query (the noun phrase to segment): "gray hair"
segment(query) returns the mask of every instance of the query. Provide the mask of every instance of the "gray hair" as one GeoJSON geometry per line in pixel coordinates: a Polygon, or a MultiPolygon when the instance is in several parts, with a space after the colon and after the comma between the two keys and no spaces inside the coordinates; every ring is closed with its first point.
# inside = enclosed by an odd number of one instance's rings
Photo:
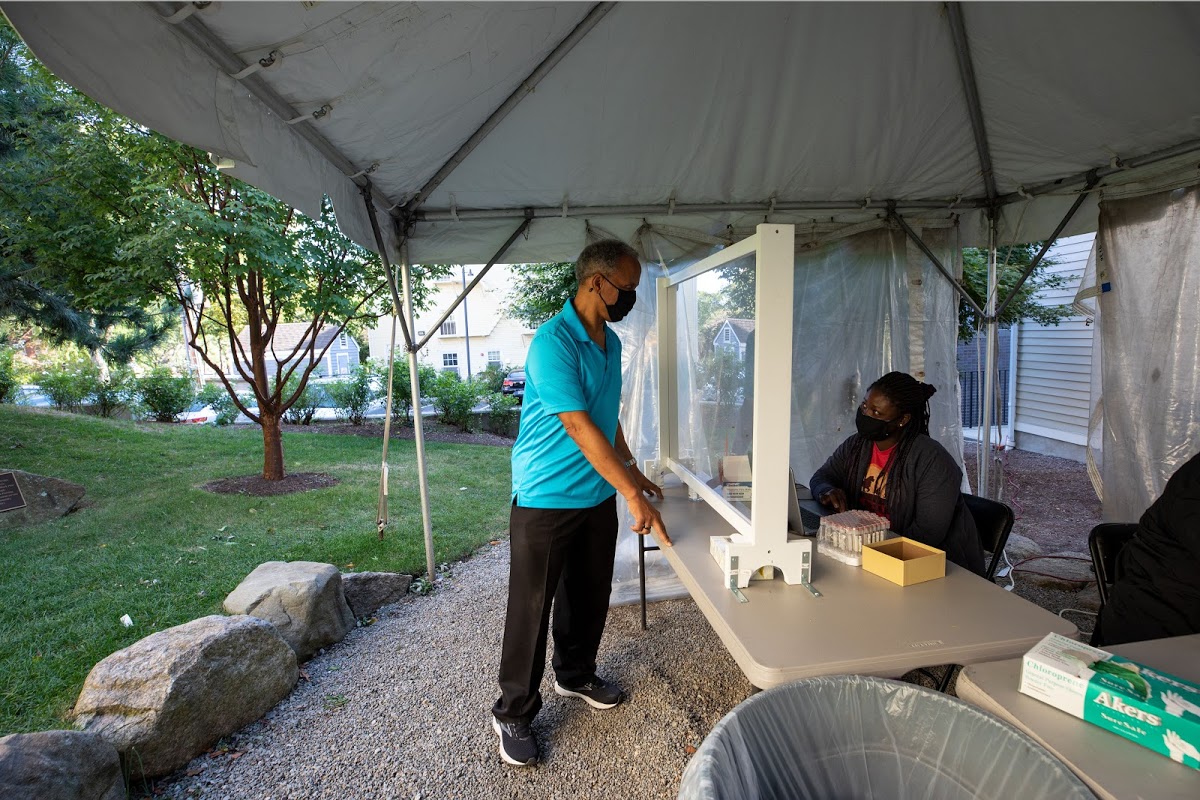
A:
{"type": "Polygon", "coordinates": [[[631,246],[619,240],[607,239],[595,242],[585,247],[575,263],[574,269],[577,285],[582,285],[585,280],[592,275],[598,273],[608,276],[614,274],[622,258],[629,258],[640,264],[639,256],[631,246]]]}

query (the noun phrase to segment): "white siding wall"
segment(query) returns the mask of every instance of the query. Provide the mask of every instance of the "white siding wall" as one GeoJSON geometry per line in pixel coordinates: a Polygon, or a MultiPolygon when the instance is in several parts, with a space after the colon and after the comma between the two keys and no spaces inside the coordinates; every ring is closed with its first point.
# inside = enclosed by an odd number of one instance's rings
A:
{"type": "MultiPolygon", "coordinates": [[[[487,366],[488,351],[498,350],[504,365],[515,367],[524,365],[533,330],[507,316],[512,273],[508,265],[496,265],[472,291],[466,301],[470,335],[470,360],[472,373],[478,373],[487,366]]],[[[447,336],[436,333],[418,355],[420,363],[431,365],[440,372],[443,367],[443,353],[456,353],[458,357],[458,372],[465,378],[467,374],[467,356],[463,308],[461,304],[448,319],[455,321],[455,334],[447,336]]],[[[427,331],[462,291],[462,276],[457,274],[438,283],[430,310],[417,315],[416,331],[427,331]]],[[[384,317],[368,335],[369,354],[372,359],[386,360],[390,336],[391,317],[384,317]]],[[[397,329],[398,347],[403,334],[397,329]]],[[[480,265],[467,268],[478,270],[480,265]]]]}
{"type": "MultiPolygon", "coordinates": [[[[1020,325],[1017,353],[1016,410],[1017,447],[1083,460],[1088,421],[1092,404],[1090,395],[1092,331],[1084,316],[1070,316],[1057,326],[1043,326],[1026,322],[1020,325]]],[[[1045,305],[1071,304],[1078,288],[1095,235],[1090,233],[1061,239],[1046,255],[1058,263],[1048,267],[1047,272],[1064,275],[1069,279],[1061,289],[1044,292],[1038,299],[1045,305]]]]}

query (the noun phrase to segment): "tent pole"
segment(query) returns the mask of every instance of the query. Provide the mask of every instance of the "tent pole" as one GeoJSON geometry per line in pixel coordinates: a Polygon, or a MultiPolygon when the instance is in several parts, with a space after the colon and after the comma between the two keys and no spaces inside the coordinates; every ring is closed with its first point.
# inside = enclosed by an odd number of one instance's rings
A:
{"type": "Polygon", "coordinates": [[[1078,210],[1087,197],[1091,189],[1095,186],[1099,179],[1094,170],[1087,179],[1085,190],[1079,194],[1074,202],[1050,236],[1044,242],[1039,252],[1025,269],[1017,282],[1008,293],[996,312],[997,317],[1002,315],[1014,299],[1027,280],[1032,274],[1046,253],[1078,210]]]}
{"type": "Polygon", "coordinates": [[[983,319],[986,315],[978,304],[946,268],[928,246],[915,232],[902,217],[895,213],[894,209],[889,211],[890,218],[895,220],[908,237],[912,240],[956,291],[960,296],[973,310],[976,314],[978,319],[983,319]]]}
{"type": "MultiPolygon", "coordinates": [[[[618,216],[661,216],[742,212],[754,214],[823,212],[834,211],[875,212],[881,219],[891,202],[875,200],[865,205],[863,200],[842,200],[792,201],[733,203],[669,204],[644,204],[624,206],[590,206],[518,207],[434,209],[419,209],[411,216],[414,222],[452,222],[532,218],[546,218],[618,216]]],[[[958,211],[987,207],[987,201],[982,199],[949,200],[941,198],[893,201],[898,209],[909,211],[929,211],[944,219],[949,208],[958,211]]]]}
{"type": "MultiPolygon", "coordinates": [[[[379,539],[383,541],[385,528],[388,523],[388,488],[389,478],[388,455],[393,404],[393,385],[397,320],[401,318],[401,309],[394,273],[376,216],[376,209],[372,200],[370,186],[360,187],[360,193],[363,197],[376,246],[386,273],[393,303],[392,308],[392,318],[388,362],[388,380],[383,437],[380,484],[377,511],[377,526],[379,539]]],[[[406,324],[404,330],[406,343],[411,343],[406,324]]]]}
{"type": "Polygon", "coordinates": [[[992,437],[992,420],[994,412],[994,392],[996,361],[996,319],[994,314],[996,299],[996,288],[998,280],[997,261],[998,213],[994,212],[989,215],[988,266],[986,312],[984,316],[985,348],[985,371],[983,393],[983,417],[982,421],[983,433],[982,446],[978,455],[979,471],[979,496],[993,498],[989,478],[992,437]]]}
{"type": "MultiPolygon", "coordinates": [[[[427,578],[431,586],[436,576],[425,448],[424,444],[420,394],[420,384],[417,359],[419,347],[409,346],[408,353],[411,398],[414,411],[414,435],[424,538],[426,556],[427,578]]],[[[400,245],[400,262],[402,280],[404,305],[403,312],[411,327],[415,322],[411,293],[412,281],[408,252],[408,243],[406,238],[400,245]]]]}
{"type": "Polygon", "coordinates": [[[998,194],[980,98],[966,31],[961,3],[951,2],[946,5],[960,76],[966,98],[970,121],[975,140],[986,196],[991,203],[995,202],[998,194]]]}
{"type": "Polygon", "coordinates": [[[501,246],[470,283],[465,286],[462,292],[429,329],[424,337],[412,346],[414,350],[419,350],[424,347],[441,326],[465,299],[469,293],[506,252],[513,242],[527,230],[532,221],[532,217],[527,217],[501,246]]]}

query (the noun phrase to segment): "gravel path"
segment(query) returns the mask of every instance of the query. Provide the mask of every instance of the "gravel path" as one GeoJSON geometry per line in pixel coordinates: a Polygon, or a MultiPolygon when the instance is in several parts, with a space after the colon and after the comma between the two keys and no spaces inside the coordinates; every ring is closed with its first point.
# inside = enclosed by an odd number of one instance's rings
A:
{"type": "MultiPolygon", "coordinates": [[[[275,709],[169,779],[147,788],[156,795],[177,798],[471,798],[580,798],[638,800],[676,797],[680,776],[693,750],[721,717],[748,696],[750,686],[690,598],[651,604],[649,632],[641,632],[637,604],[612,608],[599,657],[599,672],[623,684],[631,700],[607,712],[553,694],[549,664],[542,692],[546,704],[533,725],[542,745],[543,763],[534,769],[511,769],[500,762],[488,712],[497,692],[496,679],[506,597],[508,546],[505,540],[456,565],[433,596],[413,597],[381,611],[376,624],[358,629],[304,666],[307,677],[275,709]]],[[[1017,527],[1050,551],[1086,549],[1086,535],[1100,516],[1082,464],[1016,450],[1008,455],[1006,468],[1018,510],[1017,527]]],[[[1082,606],[1080,593],[1040,587],[1017,572],[1017,593],[1053,611],[1082,606]]],[[[1091,618],[1073,613],[1067,617],[1090,633],[1091,618]]],[[[905,678],[929,686],[931,681],[912,672],[905,678]]]]}
{"type": "Polygon", "coordinates": [[[500,762],[488,712],[497,694],[496,677],[506,598],[508,550],[506,541],[454,566],[452,576],[430,597],[413,596],[382,611],[378,623],[358,630],[305,665],[307,676],[273,711],[226,741],[229,753],[200,756],[173,780],[153,788],[167,797],[240,798],[580,798],[639,800],[675,797],[682,771],[692,751],[721,717],[749,695],[750,686],[691,600],[657,602],[650,607],[650,631],[641,632],[638,605],[612,608],[599,657],[599,672],[623,684],[631,700],[605,712],[553,694],[549,664],[542,690],[545,706],[533,724],[542,746],[544,763],[533,769],[511,769],[500,762]]]}

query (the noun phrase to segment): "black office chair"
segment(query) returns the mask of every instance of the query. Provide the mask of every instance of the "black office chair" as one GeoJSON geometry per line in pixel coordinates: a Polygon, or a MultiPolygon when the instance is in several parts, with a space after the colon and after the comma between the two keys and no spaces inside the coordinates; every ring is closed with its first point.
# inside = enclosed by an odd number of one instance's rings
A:
{"type": "Polygon", "coordinates": [[[965,503],[975,523],[983,550],[991,554],[984,576],[990,581],[994,578],[1014,523],[1014,512],[1003,503],[974,495],[962,495],[965,503]]]}
{"type": "Polygon", "coordinates": [[[1102,523],[1093,528],[1088,537],[1089,549],[1097,581],[1097,588],[1102,608],[1108,602],[1110,586],[1120,577],[1117,557],[1122,549],[1131,541],[1137,528],[1135,523],[1102,523]]]}
{"type": "MultiPolygon", "coordinates": [[[[974,521],[983,551],[991,554],[984,576],[991,582],[994,578],[1015,521],[1013,511],[1005,504],[986,498],[964,494],[963,499],[974,521]]],[[[956,665],[949,665],[944,675],[938,683],[938,692],[946,693],[956,672],[956,665]]]]}

